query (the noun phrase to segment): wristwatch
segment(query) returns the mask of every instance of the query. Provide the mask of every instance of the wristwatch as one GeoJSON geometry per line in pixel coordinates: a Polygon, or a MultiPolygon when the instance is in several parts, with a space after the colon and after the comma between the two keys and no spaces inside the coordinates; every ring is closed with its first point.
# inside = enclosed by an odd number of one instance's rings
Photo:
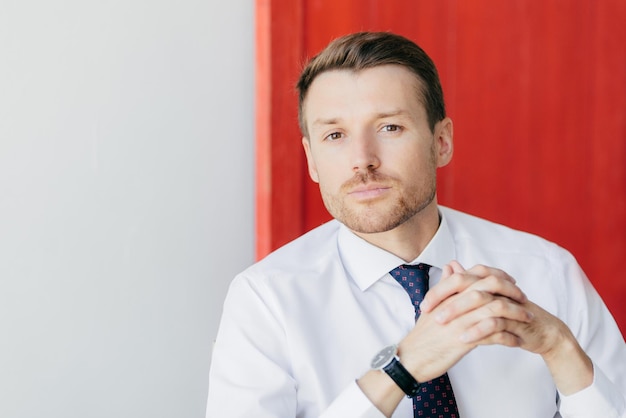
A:
{"type": "Polygon", "coordinates": [[[406,369],[400,362],[397,353],[397,345],[391,345],[384,348],[372,359],[371,366],[372,369],[382,370],[388,374],[407,396],[411,398],[415,397],[419,389],[420,384],[406,369]]]}

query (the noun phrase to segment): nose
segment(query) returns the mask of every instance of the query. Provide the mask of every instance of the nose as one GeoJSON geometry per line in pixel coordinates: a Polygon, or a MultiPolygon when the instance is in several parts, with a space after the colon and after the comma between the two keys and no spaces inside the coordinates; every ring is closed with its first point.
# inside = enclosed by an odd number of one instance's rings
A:
{"type": "Polygon", "coordinates": [[[352,144],[352,158],[353,170],[354,172],[365,171],[370,171],[376,169],[380,166],[380,162],[378,154],[378,147],[375,136],[367,134],[363,134],[353,138],[352,144]]]}

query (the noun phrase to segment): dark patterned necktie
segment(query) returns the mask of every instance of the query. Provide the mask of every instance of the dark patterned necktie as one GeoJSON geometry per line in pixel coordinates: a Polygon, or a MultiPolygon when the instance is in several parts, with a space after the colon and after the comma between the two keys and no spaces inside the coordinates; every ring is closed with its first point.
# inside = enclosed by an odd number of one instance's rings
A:
{"type": "MultiPolygon", "coordinates": [[[[433,380],[421,384],[418,395],[413,399],[414,415],[415,418],[459,418],[456,402],[447,373],[433,380]]],[[[403,287],[408,293],[415,308],[415,313],[416,321],[421,311],[419,306],[428,290],[429,282],[429,273],[430,266],[425,264],[417,265],[403,265],[389,272],[403,287]]]]}

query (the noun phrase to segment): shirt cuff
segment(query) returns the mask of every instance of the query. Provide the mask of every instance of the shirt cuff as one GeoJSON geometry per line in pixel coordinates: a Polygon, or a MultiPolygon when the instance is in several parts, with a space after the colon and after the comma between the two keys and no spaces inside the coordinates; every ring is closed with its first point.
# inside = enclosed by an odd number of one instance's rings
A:
{"type": "Polygon", "coordinates": [[[595,417],[618,418],[626,416],[626,407],[624,397],[598,367],[594,363],[594,379],[592,384],[588,387],[578,392],[567,396],[559,393],[561,402],[559,410],[563,418],[586,418],[595,417]]]}
{"type": "Polygon", "coordinates": [[[379,411],[365,395],[354,380],[333,402],[320,416],[320,418],[343,418],[347,417],[362,418],[385,418],[384,414],[379,411]]]}

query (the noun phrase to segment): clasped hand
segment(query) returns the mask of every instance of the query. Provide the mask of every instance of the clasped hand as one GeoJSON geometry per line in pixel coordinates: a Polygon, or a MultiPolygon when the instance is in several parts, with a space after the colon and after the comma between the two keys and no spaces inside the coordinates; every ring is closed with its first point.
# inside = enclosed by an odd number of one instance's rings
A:
{"type": "MultiPolygon", "coordinates": [[[[428,381],[443,374],[464,356],[479,345],[497,344],[510,347],[517,347],[541,355],[548,365],[558,386],[559,380],[555,373],[560,374],[563,367],[567,368],[561,355],[569,355],[573,350],[591,371],[591,364],[565,324],[557,318],[530,301],[516,284],[515,280],[502,270],[479,265],[466,270],[458,262],[454,261],[444,267],[441,281],[428,292],[420,307],[421,313],[414,328],[399,344],[399,354],[402,362],[418,381],[428,381]]],[[[580,389],[576,388],[564,388],[569,392],[580,389]]]]}

